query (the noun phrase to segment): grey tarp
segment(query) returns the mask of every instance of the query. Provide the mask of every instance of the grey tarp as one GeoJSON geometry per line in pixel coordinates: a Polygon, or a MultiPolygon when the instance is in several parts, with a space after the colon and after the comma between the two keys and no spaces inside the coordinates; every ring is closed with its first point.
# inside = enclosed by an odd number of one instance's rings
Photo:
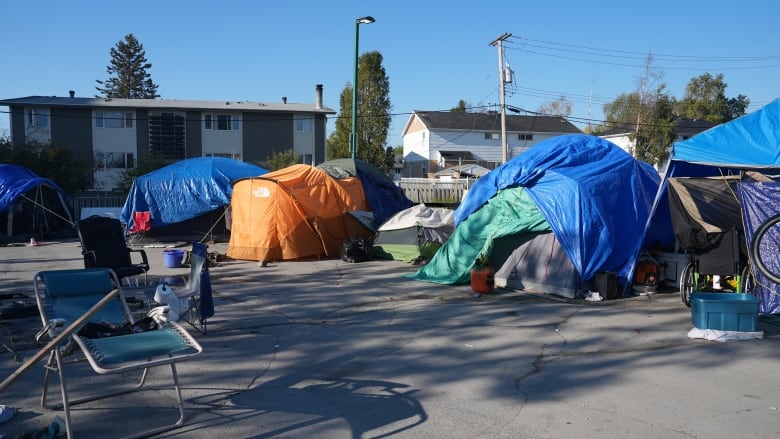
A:
{"type": "Polygon", "coordinates": [[[490,259],[499,267],[495,274],[495,282],[497,287],[503,287],[548,293],[570,298],[577,297],[581,283],[579,274],[552,232],[543,232],[539,233],[524,233],[514,234],[496,242],[490,259]]]}

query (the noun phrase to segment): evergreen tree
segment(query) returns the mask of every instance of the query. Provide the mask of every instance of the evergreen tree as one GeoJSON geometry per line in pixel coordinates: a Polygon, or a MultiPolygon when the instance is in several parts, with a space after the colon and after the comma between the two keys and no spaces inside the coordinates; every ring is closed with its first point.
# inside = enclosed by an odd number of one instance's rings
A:
{"type": "Polygon", "coordinates": [[[449,110],[452,112],[466,113],[467,111],[468,106],[469,106],[465,100],[461,99],[460,101],[459,99],[457,106],[454,107],[449,110]]]}
{"type": "Polygon", "coordinates": [[[340,96],[339,102],[340,108],[335,124],[335,131],[330,134],[327,140],[327,149],[326,158],[329,160],[340,158],[347,158],[351,157],[350,152],[349,137],[351,130],[352,87],[351,83],[347,83],[340,96]]]}
{"type": "MultiPolygon", "coordinates": [[[[390,112],[392,108],[389,96],[389,80],[382,65],[383,57],[378,51],[364,53],[360,56],[358,64],[358,116],[357,151],[356,158],[366,161],[380,169],[388,171],[387,163],[385,146],[391,121],[390,112]]],[[[351,129],[352,85],[348,84],[342,93],[340,99],[340,109],[335,132],[330,135],[328,141],[328,159],[350,157],[349,144],[349,136],[351,129]]]]}
{"type": "Polygon", "coordinates": [[[99,85],[95,89],[107,98],[152,99],[159,97],[157,93],[158,85],[154,84],[148,71],[153,65],[147,61],[143,45],[131,34],[127,35],[110,50],[111,59],[110,64],[106,69],[109,77],[106,81],[96,80],[99,85]]]}

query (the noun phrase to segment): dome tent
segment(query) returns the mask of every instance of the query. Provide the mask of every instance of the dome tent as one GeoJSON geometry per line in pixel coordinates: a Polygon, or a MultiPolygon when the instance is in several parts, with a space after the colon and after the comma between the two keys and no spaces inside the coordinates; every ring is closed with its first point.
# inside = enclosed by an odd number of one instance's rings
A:
{"type": "Polygon", "coordinates": [[[54,181],[39,176],[27,168],[12,164],[0,164],[0,224],[7,225],[5,229],[0,231],[0,235],[6,235],[10,241],[15,236],[19,236],[25,240],[32,238],[43,239],[60,236],[70,236],[75,235],[72,228],[73,220],[69,207],[66,202],[66,193],[54,181]]]}
{"type": "MultiPolygon", "coordinates": [[[[447,284],[468,283],[470,270],[479,256],[487,256],[495,268],[505,262],[493,259],[493,249],[510,237],[516,239],[518,234],[542,234],[551,231],[560,250],[544,246],[533,246],[528,248],[547,248],[547,253],[530,254],[517,264],[543,264],[557,260],[559,251],[565,253],[567,263],[573,267],[573,278],[563,294],[573,297],[585,281],[593,279],[597,273],[607,271],[616,272],[620,282],[626,283],[637,257],[641,239],[659,182],[659,175],[650,165],[636,160],[612,143],[594,136],[575,134],[558,136],[536,144],[530,149],[477,180],[455,213],[456,231],[429,263],[408,278],[447,284]]],[[[549,284],[549,293],[561,293],[559,286],[551,282],[560,275],[554,267],[536,274],[529,273],[534,284],[542,288],[549,284]]]]}
{"type": "Polygon", "coordinates": [[[261,175],[267,172],[264,168],[251,164],[227,158],[211,157],[199,157],[180,161],[141,176],[134,181],[122,210],[120,219],[126,226],[128,230],[134,227],[134,212],[149,212],[151,220],[151,233],[170,234],[174,230],[171,226],[201,217],[209,216],[207,226],[213,224],[213,219],[223,217],[222,212],[215,213],[213,218],[209,214],[230,204],[232,188],[231,183],[242,178],[261,175]]]}
{"type": "Polygon", "coordinates": [[[231,205],[233,222],[227,256],[236,259],[263,261],[291,260],[312,257],[338,257],[342,242],[348,238],[369,238],[374,233],[349,212],[368,210],[368,205],[359,180],[355,176],[336,180],[320,169],[309,165],[297,164],[256,177],[242,179],[234,183],[231,205]]]}

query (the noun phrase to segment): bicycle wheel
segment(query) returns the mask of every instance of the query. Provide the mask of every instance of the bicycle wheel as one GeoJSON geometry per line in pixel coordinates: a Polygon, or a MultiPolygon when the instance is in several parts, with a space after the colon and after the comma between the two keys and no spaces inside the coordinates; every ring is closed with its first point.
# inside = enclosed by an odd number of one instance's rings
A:
{"type": "MultiPolygon", "coordinates": [[[[774,283],[780,284],[780,276],[771,270],[762,257],[761,250],[773,255],[777,255],[780,250],[780,214],[777,214],[764,221],[756,230],[750,246],[750,258],[756,269],[774,283]]],[[[776,266],[772,267],[777,270],[776,266]]]]}
{"type": "Polygon", "coordinates": [[[741,274],[740,279],[739,293],[748,293],[752,292],[755,287],[755,280],[752,272],[749,265],[744,267],[741,274]]]}
{"type": "Polygon", "coordinates": [[[694,265],[692,263],[688,263],[682,271],[680,278],[680,293],[682,302],[688,307],[690,307],[690,295],[696,285],[694,269],[694,265]]]}

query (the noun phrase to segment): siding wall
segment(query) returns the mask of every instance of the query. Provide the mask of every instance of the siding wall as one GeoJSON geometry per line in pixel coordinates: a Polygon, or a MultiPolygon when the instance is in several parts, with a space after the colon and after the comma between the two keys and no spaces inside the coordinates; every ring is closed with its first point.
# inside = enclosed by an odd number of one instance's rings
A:
{"type": "Polygon", "coordinates": [[[293,148],[293,138],[294,126],[292,114],[270,114],[247,113],[245,127],[243,131],[243,149],[242,154],[246,162],[256,163],[268,160],[273,154],[283,152],[293,148]]]}
{"type": "Polygon", "coordinates": [[[187,111],[185,114],[186,120],[185,124],[186,128],[186,157],[189,158],[202,157],[205,149],[205,144],[204,133],[202,129],[204,116],[200,111],[187,111]]]}

